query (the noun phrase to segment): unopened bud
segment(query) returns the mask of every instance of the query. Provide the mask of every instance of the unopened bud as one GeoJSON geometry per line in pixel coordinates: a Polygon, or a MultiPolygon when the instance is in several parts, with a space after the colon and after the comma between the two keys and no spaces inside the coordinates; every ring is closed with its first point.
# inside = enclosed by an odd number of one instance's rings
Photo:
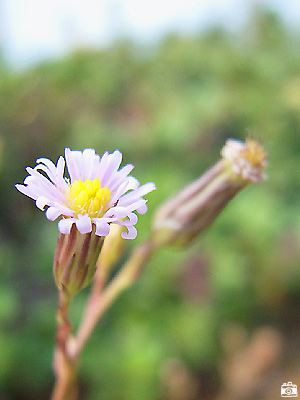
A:
{"type": "Polygon", "coordinates": [[[263,147],[261,144],[251,139],[247,139],[245,143],[237,140],[229,139],[221,151],[221,155],[226,162],[229,169],[231,169],[233,179],[240,180],[243,184],[252,183],[256,183],[266,179],[266,175],[264,173],[267,163],[266,159],[267,157],[263,147]]]}
{"type": "Polygon", "coordinates": [[[258,182],[265,179],[264,170],[266,166],[266,154],[262,146],[258,143],[249,139],[244,143],[233,139],[229,139],[221,151],[222,159],[197,180],[184,188],[160,207],[155,216],[154,223],[153,236],[155,241],[158,246],[169,245],[167,244],[181,245],[186,244],[210,225],[231,199],[244,187],[252,182],[258,182]]]}
{"type": "Polygon", "coordinates": [[[95,235],[95,228],[94,226],[92,232],[85,234],[80,234],[74,223],[69,234],[60,234],[57,244],[55,252],[53,269],[56,283],[59,290],[63,291],[70,296],[72,296],[79,291],[87,286],[92,280],[96,270],[96,263],[103,243],[104,237],[95,235]]]}

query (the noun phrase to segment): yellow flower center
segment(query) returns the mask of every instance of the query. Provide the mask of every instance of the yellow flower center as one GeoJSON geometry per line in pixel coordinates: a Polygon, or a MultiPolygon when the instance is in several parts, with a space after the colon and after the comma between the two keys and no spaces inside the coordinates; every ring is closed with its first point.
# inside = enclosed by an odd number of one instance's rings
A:
{"type": "Polygon", "coordinates": [[[68,198],[70,207],[75,211],[75,215],[88,213],[91,218],[99,218],[103,216],[107,210],[107,206],[111,199],[111,195],[110,190],[106,187],[101,187],[101,185],[98,178],[93,180],[87,179],[83,182],[78,180],[73,182],[70,187],[70,192],[68,198]]]}
{"type": "Polygon", "coordinates": [[[264,168],[266,163],[266,154],[262,145],[257,142],[253,140],[248,138],[247,140],[246,138],[246,143],[245,149],[241,153],[246,160],[253,166],[256,167],[260,167],[264,168]]]}

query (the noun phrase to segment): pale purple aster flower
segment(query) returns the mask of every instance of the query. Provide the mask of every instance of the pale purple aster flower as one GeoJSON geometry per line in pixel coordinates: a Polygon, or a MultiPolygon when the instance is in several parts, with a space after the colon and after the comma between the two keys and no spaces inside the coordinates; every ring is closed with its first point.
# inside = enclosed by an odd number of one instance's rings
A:
{"type": "Polygon", "coordinates": [[[113,223],[126,226],[128,232],[123,232],[122,237],[126,239],[135,239],[137,231],[134,225],[138,222],[138,218],[134,211],[143,214],[147,211],[146,201],[143,196],[154,190],[156,186],[151,182],[140,186],[137,179],[129,175],[134,166],[129,164],[118,170],[122,160],[122,153],[117,150],[110,154],[106,151],[101,158],[93,149],[86,149],[82,151],[72,151],[66,147],[65,152],[65,159],[60,155],[56,165],[50,160],[46,158],[40,158],[36,160],[37,164],[34,168],[29,167],[25,168],[29,175],[24,179],[24,185],[20,184],[15,185],[20,192],[35,200],[38,208],[42,210],[46,208],[46,216],[51,222],[62,216],[58,224],[59,231],[63,234],[69,234],[73,223],[82,235],[91,232],[95,224],[95,234],[99,236],[107,236],[110,230],[110,224],[113,223]],[[64,177],[65,163],[69,174],[69,178],[64,177]]]}

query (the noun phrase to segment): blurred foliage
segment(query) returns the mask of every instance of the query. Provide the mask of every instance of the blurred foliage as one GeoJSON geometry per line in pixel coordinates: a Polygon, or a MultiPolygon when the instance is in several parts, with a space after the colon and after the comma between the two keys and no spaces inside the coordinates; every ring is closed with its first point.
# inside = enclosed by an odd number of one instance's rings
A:
{"type": "MultiPolygon", "coordinates": [[[[80,149],[93,146],[99,154],[119,148],[123,152],[124,162],[136,164],[134,174],[141,182],[154,181],[158,190],[149,196],[149,212],[139,220],[137,241],[128,243],[127,255],[136,242],[141,242],[148,235],[154,210],[166,198],[199,175],[218,159],[220,150],[228,137],[245,140],[247,128],[264,143],[269,155],[268,182],[250,187],[236,197],[205,235],[186,250],[166,249],[156,256],[139,282],[120,297],[103,319],[90,341],[83,356],[81,377],[82,399],[117,400],[181,400],[212,399],[227,381],[221,366],[228,359],[224,343],[229,327],[236,327],[230,337],[241,337],[244,330],[249,337],[261,327],[269,325],[295,346],[286,357],[286,367],[295,362],[292,353],[299,354],[300,312],[300,249],[299,161],[300,145],[300,39],[287,30],[276,15],[260,11],[250,20],[244,30],[235,36],[218,28],[192,37],[169,36],[155,50],[147,51],[125,42],[100,51],[82,49],[58,61],[44,63],[22,72],[12,72],[4,63],[0,67],[0,183],[1,187],[0,318],[0,399],[48,399],[53,379],[51,368],[55,331],[56,294],[51,268],[58,232],[56,223],[50,223],[28,198],[17,193],[13,185],[26,177],[24,166],[34,166],[36,158],[46,157],[56,161],[65,147],[80,149]]],[[[88,289],[76,297],[71,317],[78,325],[88,289]]],[[[278,375],[285,381],[293,376],[278,375]]]]}

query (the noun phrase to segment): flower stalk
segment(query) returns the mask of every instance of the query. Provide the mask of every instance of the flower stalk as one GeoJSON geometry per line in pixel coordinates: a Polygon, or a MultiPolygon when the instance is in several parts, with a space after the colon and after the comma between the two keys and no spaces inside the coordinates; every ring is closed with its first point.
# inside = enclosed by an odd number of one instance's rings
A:
{"type": "Polygon", "coordinates": [[[55,351],[54,366],[54,370],[56,377],[56,382],[52,396],[52,400],[76,400],[78,393],[77,377],[78,363],[76,359],[70,357],[68,349],[68,345],[72,339],[72,327],[69,321],[68,315],[71,301],[71,297],[63,291],[59,291],[59,296],[57,317],[57,345],[55,351]]]}

